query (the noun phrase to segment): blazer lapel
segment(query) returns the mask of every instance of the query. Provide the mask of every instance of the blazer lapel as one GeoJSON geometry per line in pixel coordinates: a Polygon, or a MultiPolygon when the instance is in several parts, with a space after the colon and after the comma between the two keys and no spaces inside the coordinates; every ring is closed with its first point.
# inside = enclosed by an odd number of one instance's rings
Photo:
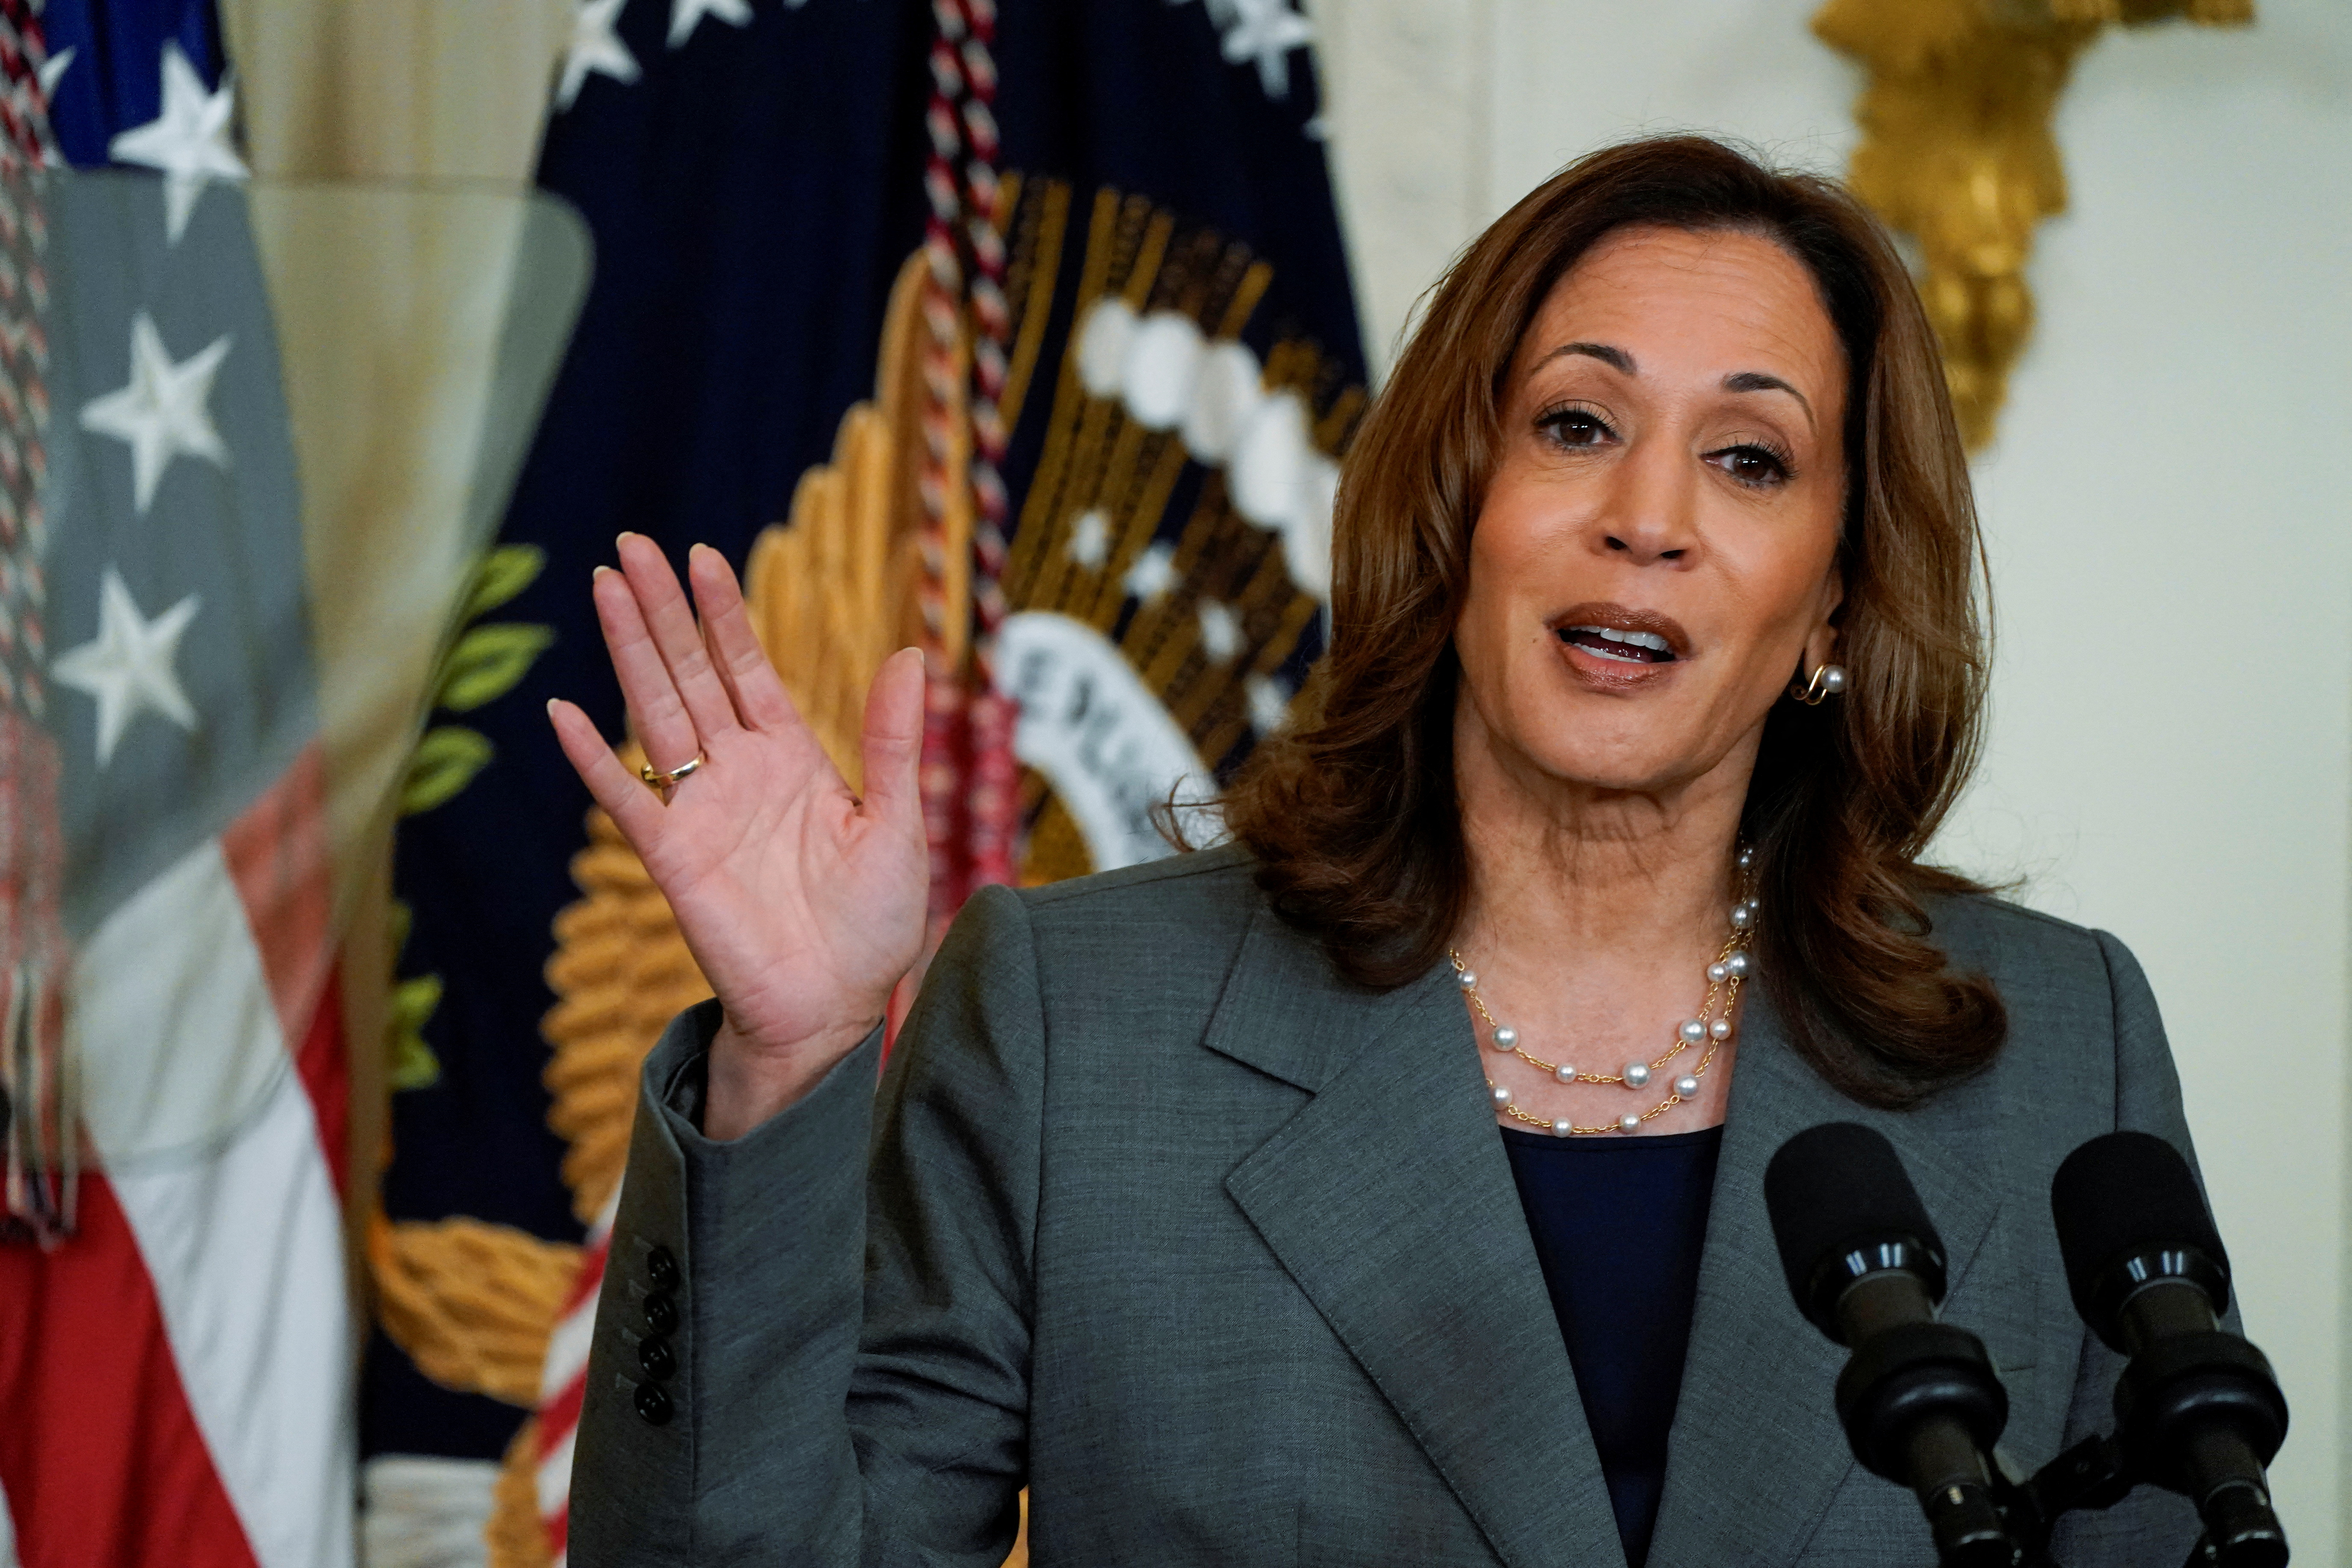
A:
{"type": "Polygon", "coordinates": [[[1896,1145],[1946,1247],[1951,1285],[1956,1289],[1990,1230],[1998,1204],[1991,1188],[1970,1172],[1971,1147],[1982,1151],[1992,1140],[1966,1140],[1932,1109],[1900,1115],[1866,1110],[1829,1087],[1789,1046],[1780,1022],[1759,990],[1750,990],[1747,1004],[1701,1265],[1696,1306],[1650,1568],[1717,1568],[1724,1563],[1781,1564],[1795,1562],[1818,1527],[1837,1487],[1856,1467],[1832,1405],[1832,1384],[1848,1354],[1803,1320],[1789,1295],[1763,1199],[1764,1167],[1786,1139],[1822,1121],[1851,1121],[1876,1126],[1896,1145]]]}
{"type": "Polygon", "coordinates": [[[1562,1339],[1484,1089],[1474,1040],[1451,972],[1442,965],[1403,991],[1379,997],[1343,985],[1313,944],[1260,911],[1205,1039],[1210,1047],[1311,1092],[1311,1100],[1227,1176],[1226,1188],[1268,1246],[1398,1414],[1504,1561],[1514,1565],[1623,1563],[1608,1496],[1562,1339]]]}

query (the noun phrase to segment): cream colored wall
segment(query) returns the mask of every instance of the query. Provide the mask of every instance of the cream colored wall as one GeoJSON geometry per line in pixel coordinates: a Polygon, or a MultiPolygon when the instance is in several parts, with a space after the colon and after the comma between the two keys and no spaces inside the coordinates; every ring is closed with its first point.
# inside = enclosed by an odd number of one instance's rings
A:
{"type": "MultiPolygon", "coordinates": [[[[2352,8],[2338,0],[2258,0],[2262,24],[2236,35],[2175,26],[2105,38],[2081,65],[2058,121],[2074,210],[2044,226],[2030,277],[2042,311],[1995,444],[1976,470],[1993,563],[2000,642],[1990,744],[1980,779],[1942,841],[1946,858],[1981,875],[2023,876],[2026,902],[2118,933],[2141,957],[2165,1010],[2210,1189],[2234,1257],[2251,1332],[2278,1363],[2296,1415],[2273,1477],[2300,1563],[2340,1561],[2346,1483],[2347,899],[2352,888],[2352,451],[2342,407],[2352,381],[2352,8]]],[[[1851,148],[1853,72],[1807,33],[1808,0],[1315,0],[1329,95],[1327,119],[1371,341],[1383,361],[1416,296],[1479,225],[1580,151],[1642,130],[1696,127],[1739,135],[1785,160],[1834,172],[1851,148]]]]}

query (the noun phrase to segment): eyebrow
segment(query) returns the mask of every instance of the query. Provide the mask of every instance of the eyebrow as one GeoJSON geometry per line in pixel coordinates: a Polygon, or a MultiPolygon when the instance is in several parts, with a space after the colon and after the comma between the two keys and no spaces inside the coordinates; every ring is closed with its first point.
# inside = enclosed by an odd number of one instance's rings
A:
{"type": "MultiPolygon", "coordinates": [[[[1577,340],[1549,350],[1534,369],[1558,358],[1570,355],[1591,357],[1608,364],[1628,377],[1639,374],[1638,367],[1632,354],[1613,345],[1577,340]]],[[[1724,390],[1736,394],[1767,391],[1781,391],[1795,399],[1803,410],[1810,425],[1817,423],[1811,403],[1800,391],[1781,378],[1766,373],[1748,371],[1727,374],[1721,384],[1724,390]]]]}
{"type": "Polygon", "coordinates": [[[1538,368],[1554,359],[1567,355],[1581,355],[1596,359],[1630,376],[1638,374],[1638,369],[1633,356],[1622,349],[1612,345],[1579,340],[1560,345],[1548,352],[1534,368],[1538,368]]]}
{"type": "Polygon", "coordinates": [[[1796,388],[1779,377],[1758,372],[1742,372],[1727,375],[1721,384],[1726,391],[1737,394],[1761,391],[1781,391],[1795,398],[1803,409],[1810,424],[1814,423],[1814,415],[1809,401],[1796,388]]]}

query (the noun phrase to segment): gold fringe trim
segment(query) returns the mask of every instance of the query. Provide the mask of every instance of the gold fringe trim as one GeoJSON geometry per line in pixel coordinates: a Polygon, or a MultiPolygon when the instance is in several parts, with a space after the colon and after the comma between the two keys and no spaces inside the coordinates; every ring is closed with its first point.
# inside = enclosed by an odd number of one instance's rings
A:
{"type": "Polygon", "coordinates": [[[460,1216],[431,1223],[387,1221],[379,1212],[369,1228],[367,1253],[375,1286],[378,1320],[387,1333],[427,1377],[447,1388],[480,1394],[527,1409],[538,1402],[546,1342],[580,1268],[580,1247],[541,1240],[519,1230],[460,1216]]]}

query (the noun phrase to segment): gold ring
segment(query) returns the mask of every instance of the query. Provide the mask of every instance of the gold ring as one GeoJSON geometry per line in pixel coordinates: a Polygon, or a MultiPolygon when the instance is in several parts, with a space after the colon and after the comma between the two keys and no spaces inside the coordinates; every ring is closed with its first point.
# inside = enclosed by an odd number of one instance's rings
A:
{"type": "Polygon", "coordinates": [[[700,767],[706,759],[700,752],[677,768],[667,772],[656,769],[648,763],[641,766],[639,771],[642,778],[647,784],[666,792],[675,787],[679,782],[700,767]]]}

